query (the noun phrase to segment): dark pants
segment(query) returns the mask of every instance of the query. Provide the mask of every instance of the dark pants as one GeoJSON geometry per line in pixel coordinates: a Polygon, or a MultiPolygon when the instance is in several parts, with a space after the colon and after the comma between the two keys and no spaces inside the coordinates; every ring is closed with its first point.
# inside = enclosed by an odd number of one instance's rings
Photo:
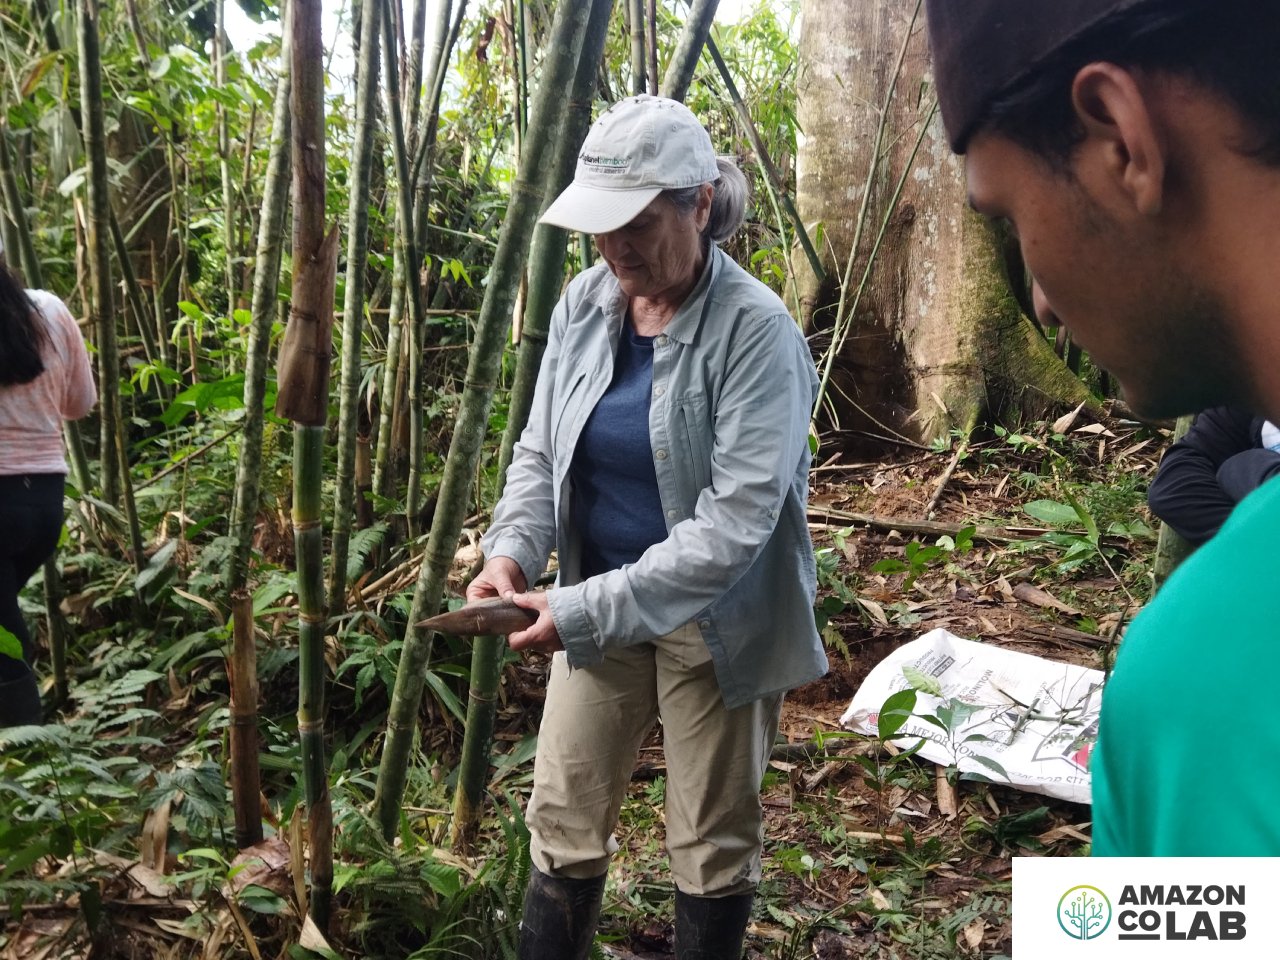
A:
{"type": "Polygon", "coordinates": [[[15,635],[22,644],[24,662],[0,655],[0,682],[19,679],[29,674],[36,650],[19,608],[18,594],[30,578],[54,552],[62,529],[65,476],[61,474],[0,476],[0,625],[15,635]]]}

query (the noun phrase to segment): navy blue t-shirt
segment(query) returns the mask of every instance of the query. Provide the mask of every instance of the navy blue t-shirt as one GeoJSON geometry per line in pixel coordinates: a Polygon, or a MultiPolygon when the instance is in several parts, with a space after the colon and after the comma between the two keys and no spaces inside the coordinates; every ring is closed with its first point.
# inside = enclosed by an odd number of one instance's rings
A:
{"type": "Polygon", "coordinates": [[[637,335],[628,321],[620,338],[613,379],[588,419],[577,446],[571,467],[572,507],[583,541],[582,574],[586,578],[636,562],[648,547],[667,538],[649,433],[654,338],[637,335]]]}

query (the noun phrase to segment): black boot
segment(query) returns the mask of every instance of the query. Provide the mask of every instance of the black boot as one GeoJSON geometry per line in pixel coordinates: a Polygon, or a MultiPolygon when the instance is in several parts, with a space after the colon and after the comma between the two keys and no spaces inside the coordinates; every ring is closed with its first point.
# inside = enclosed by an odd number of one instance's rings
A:
{"type": "Polygon", "coordinates": [[[753,892],[716,898],[692,896],[677,890],[675,937],[677,960],[741,960],[745,931],[750,915],[754,896],[753,892]]]}
{"type": "Polygon", "coordinates": [[[15,679],[0,683],[0,728],[24,725],[36,725],[42,722],[41,700],[35,675],[28,669],[25,674],[15,679]]]}
{"type": "Polygon", "coordinates": [[[519,960],[588,960],[598,921],[605,882],[605,875],[585,880],[548,876],[533,866],[525,897],[519,937],[519,960]]]}

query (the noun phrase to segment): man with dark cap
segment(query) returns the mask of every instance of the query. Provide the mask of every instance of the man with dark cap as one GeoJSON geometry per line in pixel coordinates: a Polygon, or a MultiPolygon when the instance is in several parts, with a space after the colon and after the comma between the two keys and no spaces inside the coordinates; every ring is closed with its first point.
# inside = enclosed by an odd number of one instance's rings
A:
{"type": "MultiPolygon", "coordinates": [[[[927,10],[943,119],[953,150],[966,154],[971,203],[982,215],[1007,220],[1020,239],[1024,260],[1053,310],[1098,363],[1116,375],[1135,410],[1164,418],[1228,403],[1280,420],[1280,91],[1280,3],[1243,0],[928,0],[927,10]]],[[[1280,784],[1280,722],[1258,681],[1268,676],[1280,626],[1273,607],[1280,590],[1280,483],[1268,482],[1242,501],[1218,535],[1185,562],[1128,630],[1104,697],[1099,744],[1092,757],[1095,855],[1280,855],[1280,820],[1273,811],[1280,784]]]]}

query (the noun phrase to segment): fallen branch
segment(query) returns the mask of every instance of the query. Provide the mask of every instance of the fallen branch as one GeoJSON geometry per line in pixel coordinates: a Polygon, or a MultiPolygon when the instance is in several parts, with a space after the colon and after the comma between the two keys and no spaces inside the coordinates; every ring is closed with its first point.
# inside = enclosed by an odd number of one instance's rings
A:
{"type": "Polygon", "coordinates": [[[1019,633],[1027,635],[1036,639],[1077,644],[1098,648],[1107,646],[1112,642],[1112,638],[1090,634],[1069,627],[1053,625],[1032,625],[1019,628],[1019,633]]]}
{"type": "Polygon", "coordinates": [[[924,512],[924,520],[932,521],[936,510],[946,488],[959,463],[966,453],[968,448],[966,443],[960,443],[957,448],[948,465],[938,482],[936,489],[924,512]]]}
{"type": "MultiPolygon", "coordinates": [[[[834,530],[849,526],[860,526],[887,532],[893,531],[926,537],[956,536],[963,530],[972,528],[974,541],[1002,544],[1036,540],[1049,534],[1062,534],[1086,537],[1085,531],[1062,528],[1050,529],[1018,526],[998,527],[969,524],[960,524],[876,516],[811,505],[808,510],[810,530],[834,530]],[[838,524],[827,523],[822,520],[838,520],[838,524]]],[[[1119,536],[1103,536],[1101,542],[1104,546],[1126,548],[1130,546],[1130,539],[1119,536]]]]}

